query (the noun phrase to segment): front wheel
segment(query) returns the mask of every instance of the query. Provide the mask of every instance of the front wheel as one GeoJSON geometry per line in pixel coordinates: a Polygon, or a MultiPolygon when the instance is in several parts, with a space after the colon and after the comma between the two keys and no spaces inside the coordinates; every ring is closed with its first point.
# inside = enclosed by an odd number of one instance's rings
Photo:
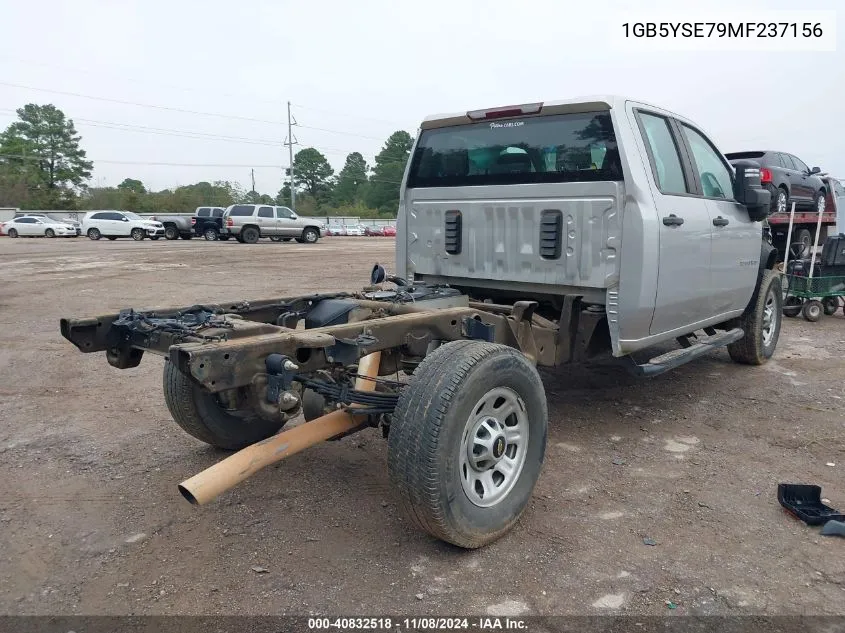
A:
{"type": "Polygon", "coordinates": [[[424,358],[401,395],[391,421],[388,439],[388,469],[409,517],[418,527],[435,537],[461,547],[476,548],[498,539],[513,527],[529,502],[541,469],[545,449],[548,413],[544,389],[536,368],[521,352],[507,346],[477,341],[457,341],[443,345],[424,358]]]}
{"type": "Polygon", "coordinates": [[[308,244],[312,244],[317,242],[319,238],[319,232],[315,229],[311,227],[304,229],[301,235],[300,242],[308,244]]]}
{"type": "Polygon", "coordinates": [[[222,394],[215,394],[207,391],[183,373],[170,361],[164,363],[163,382],[165,402],[175,422],[190,435],[208,444],[227,450],[238,450],[275,434],[285,425],[282,420],[268,420],[260,417],[251,409],[244,405],[243,394],[231,393],[226,397],[222,394]]]}
{"type": "Polygon", "coordinates": [[[139,228],[133,228],[130,234],[131,238],[136,241],[142,241],[145,237],[145,233],[143,229],[139,228]]]}
{"type": "Polygon", "coordinates": [[[739,326],[745,334],[739,341],[728,345],[728,351],[732,360],[741,364],[760,365],[766,362],[773,354],[777,345],[782,322],[783,306],[783,294],[780,274],[771,270],[765,270],[751,305],[739,320],[739,326]]]}
{"type": "Polygon", "coordinates": [[[101,234],[99,230],[95,228],[90,228],[87,232],[87,233],[88,238],[95,241],[101,239],[101,234]]]}
{"type": "Polygon", "coordinates": [[[824,307],[821,301],[813,299],[806,302],[802,309],[802,314],[807,321],[812,322],[818,322],[821,318],[824,311],[824,307]]]}

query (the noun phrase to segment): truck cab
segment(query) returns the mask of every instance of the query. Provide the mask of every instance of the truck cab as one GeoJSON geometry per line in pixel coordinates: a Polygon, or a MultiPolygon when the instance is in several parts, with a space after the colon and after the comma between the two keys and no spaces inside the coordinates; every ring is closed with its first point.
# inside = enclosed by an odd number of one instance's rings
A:
{"type": "Polygon", "coordinates": [[[565,319],[566,297],[576,297],[594,312],[602,312],[614,356],[620,356],[705,328],[729,323],[747,311],[762,271],[774,263],[762,240],[763,198],[768,197],[757,179],[750,206],[745,171],[742,179],[702,128],[684,117],[655,106],[612,95],[487,109],[428,117],[423,121],[403,182],[398,220],[397,269],[400,275],[433,284],[449,284],[484,302],[509,303],[522,299],[538,300],[540,314],[551,320],[565,319]]]}

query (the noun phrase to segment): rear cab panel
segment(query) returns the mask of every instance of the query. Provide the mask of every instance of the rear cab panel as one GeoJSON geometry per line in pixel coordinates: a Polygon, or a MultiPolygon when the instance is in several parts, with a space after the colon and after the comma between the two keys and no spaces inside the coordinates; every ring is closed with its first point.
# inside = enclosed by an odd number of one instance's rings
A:
{"type": "MultiPolygon", "coordinates": [[[[624,207],[629,168],[619,142],[617,116],[625,117],[624,102],[612,97],[519,106],[484,117],[491,111],[428,118],[423,124],[404,178],[398,223],[397,264],[398,274],[433,283],[448,283],[478,297],[506,300],[534,298],[558,307],[564,295],[580,295],[588,302],[606,305],[614,352],[618,354],[618,298],[624,207]]],[[[643,230],[639,219],[630,228],[642,238],[630,243],[629,261],[642,263],[643,230]]],[[[647,329],[653,307],[654,288],[642,288],[643,323],[647,329]]]]}

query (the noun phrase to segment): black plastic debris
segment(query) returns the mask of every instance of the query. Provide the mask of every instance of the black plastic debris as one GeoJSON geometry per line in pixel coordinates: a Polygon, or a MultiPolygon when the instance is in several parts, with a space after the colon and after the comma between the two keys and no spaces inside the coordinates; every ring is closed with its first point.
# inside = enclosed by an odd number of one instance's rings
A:
{"type": "Polygon", "coordinates": [[[845,521],[845,514],[822,503],[821,498],[821,487],[816,485],[792,484],[782,484],[778,484],[778,501],[786,510],[809,525],[822,525],[830,521],[836,521],[841,522],[845,521]]]}

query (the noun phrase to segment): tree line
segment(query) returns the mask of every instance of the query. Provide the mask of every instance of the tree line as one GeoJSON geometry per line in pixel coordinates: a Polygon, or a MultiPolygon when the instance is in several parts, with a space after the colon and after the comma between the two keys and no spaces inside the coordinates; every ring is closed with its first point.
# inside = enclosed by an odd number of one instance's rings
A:
{"type": "MultiPolygon", "coordinates": [[[[93,187],[89,185],[93,164],[81,146],[81,139],[71,119],[53,105],[28,104],[16,111],[18,118],[0,134],[0,207],[15,207],[23,209],[61,209],[72,210],[115,209],[152,213],[191,213],[199,206],[225,206],[241,203],[259,203],[292,206],[290,180],[275,194],[248,191],[235,181],[208,181],[152,192],[139,179],[127,178],[115,187],[93,187]]],[[[400,184],[414,139],[405,131],[396,131],[390,135],[370,166],[359,151],[348,154],[342,169],[336,174],[326,156],[311,146],[296,152],[293,163],[296,211],[303,215],[352,215],[362,217],[395,217],[398,205],[400,184]]]]}

